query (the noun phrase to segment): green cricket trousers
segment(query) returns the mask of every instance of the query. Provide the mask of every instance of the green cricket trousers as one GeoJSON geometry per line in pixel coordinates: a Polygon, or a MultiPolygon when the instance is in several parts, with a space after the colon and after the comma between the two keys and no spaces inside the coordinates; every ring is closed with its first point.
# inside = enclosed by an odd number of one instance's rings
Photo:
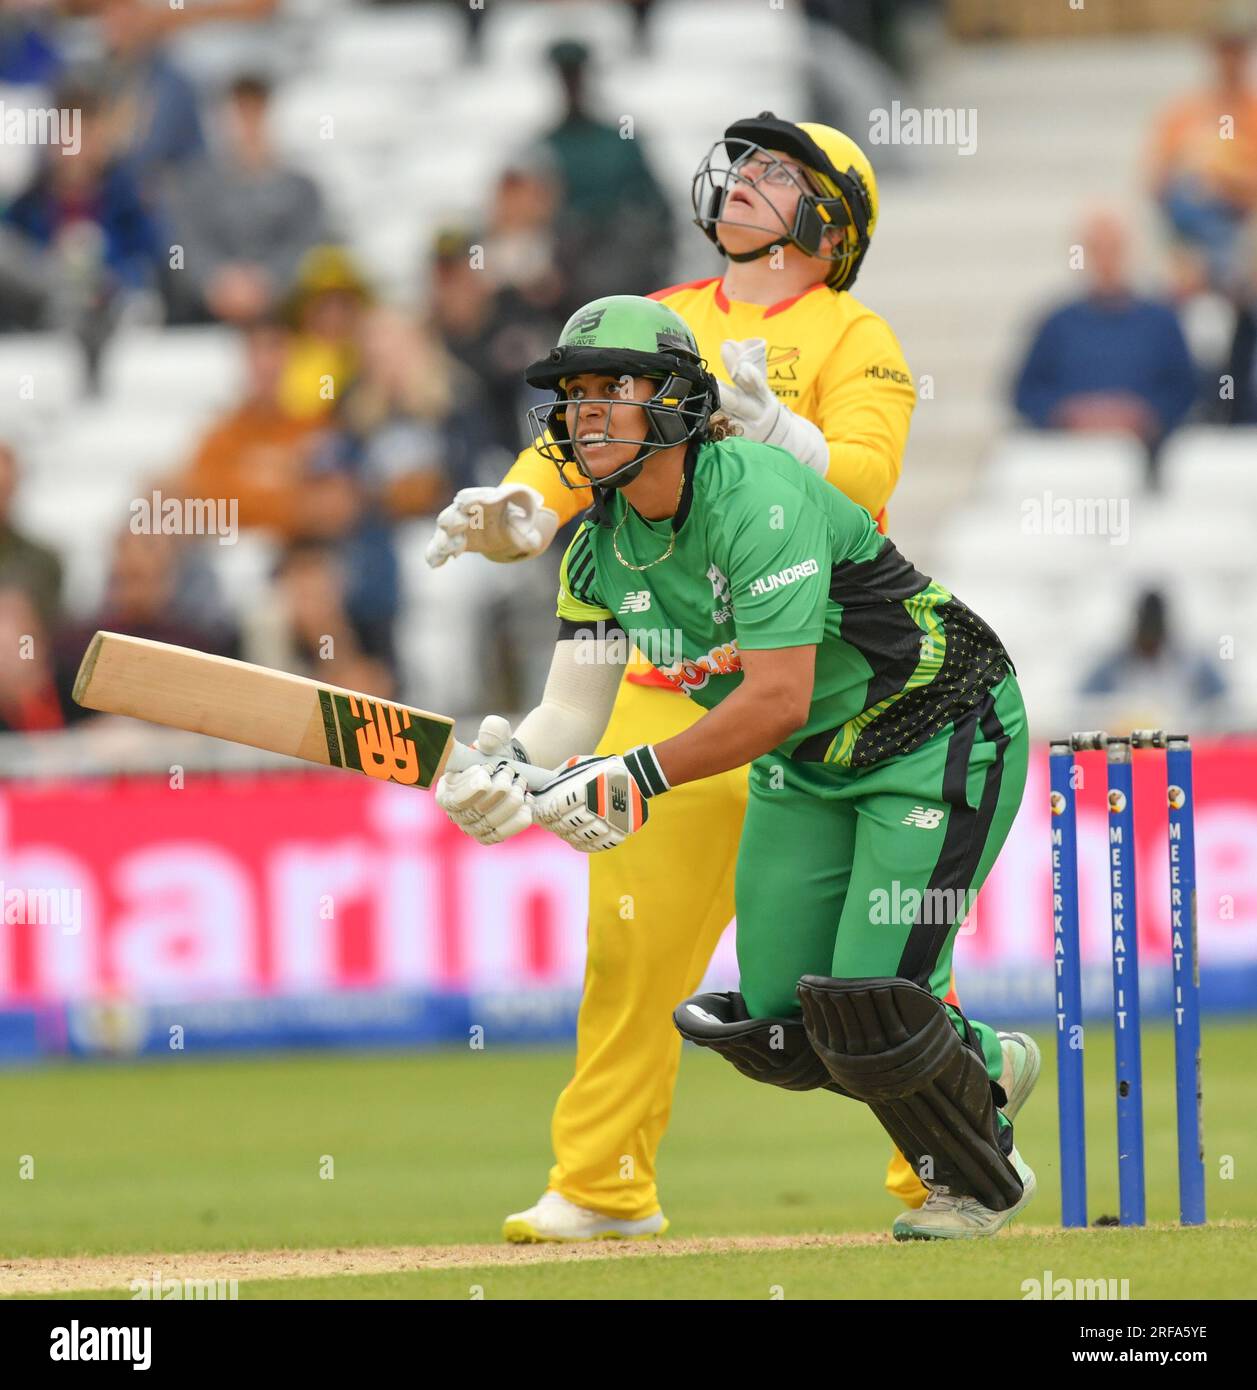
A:
{"type": "MultiPolygon", "coordinates": [[[[797,1017],[796,984],[805,973],[840,978],[903,977],[946,999],[950,990],[954,938],[1003,845],[1021,801],[1027,770],[1029,744],[1024,706],[1015,676],[1009,673],[969,711],[912,752],[863,768],[796,762],[769,754],[753,763],[736,876],[737,946],[742,992],[751,1017],[797,1017]]],[[[997,1032],[947,1006],[958,1032],[981,1048],[991,1079],[999,1078],[1003,1063],[997,1032]]]]}

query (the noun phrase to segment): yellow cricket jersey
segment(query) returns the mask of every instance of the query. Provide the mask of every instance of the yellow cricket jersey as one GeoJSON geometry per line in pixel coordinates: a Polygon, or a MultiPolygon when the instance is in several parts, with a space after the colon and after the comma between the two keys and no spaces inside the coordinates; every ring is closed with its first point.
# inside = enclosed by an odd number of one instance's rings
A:
{"type": "MultiPolygon", "coordinates": [[[[727,300],[720,276],[666,288],[649,296],[666,304],[688,324],[712,373],[727,382],[719,348],[725,340],[766,339],[768,383],[784,405],[818,425],[828,439],[830,458],[826,480],[870,512],[884,532],[886,505],[898,481],[916,395],[900,346],[886,321],[846,292],[819,283],[798,296],[770,306],[727,300]]],[[[592,504],[591,489],[565,487],[555,466],[530,446],[521,452],[504,481],[535,487],[564,524],[592,504]]]]}

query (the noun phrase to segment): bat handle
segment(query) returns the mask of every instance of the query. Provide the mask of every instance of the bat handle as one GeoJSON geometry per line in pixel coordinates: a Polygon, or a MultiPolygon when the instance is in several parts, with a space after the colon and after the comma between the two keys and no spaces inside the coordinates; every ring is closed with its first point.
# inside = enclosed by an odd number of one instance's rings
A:
{"type": "Polygon", "coordinates": [[[446,763],[446,771],[461,771],[477,765],[505,763],[515,772],[523,776],[530,790],[537,791],[552,780],[555,774],[551,771],[530,764],[497,757],[490,758],[476,750],[455,740],[446,763]]]}

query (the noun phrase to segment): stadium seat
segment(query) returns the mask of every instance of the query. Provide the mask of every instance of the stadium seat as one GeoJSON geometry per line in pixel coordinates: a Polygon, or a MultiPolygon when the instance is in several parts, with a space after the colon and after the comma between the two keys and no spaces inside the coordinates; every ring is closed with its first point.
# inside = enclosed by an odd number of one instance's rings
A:
{"type": "Polygon", "coordinates": [[[1221,512],[1231,508],[1257,512],[1257,428],[1192,427],[1178,432],[1166,442],[1162,459],[1162,478],[1166,497],[1171,503],[1200,504],[1212,511],[1221,512]]]}
{"type": "Polygon", "coordinates": [[[278,553],[278,545],[272,537],[261,531],[241,532],[234,544],[223,545],[215,543],[207,546],[205,552],[220,586],[225,603],[237,613],[246,613],[257,607],[270,587],[271,575],[278,553]]]}
{"type": "Polygon", "coordinates": [[[1092,435],[1071,433],[1018,431],[1001,439],[992,451],[982,481],[986,496],[1019,499],[1050,492],[1057,496],[1131,498],[1144,490],[1146,450],[1135,440],[1123,435],[1092,435]]]}
{"type": "Polygon", "coordinates": [[[45,437],[31,454],[38,467],[37,477],[32,480],[37,490],[45,486],[56,491],[88,481],[126,491],[146,484],[184,465],[213,412],[208,407],[193,408],[188,402],[174,402],[161,409],[104,402],[76,411],[45,437]]]}
{"type": "Polygon", "coordinates": [[[1142,499],[1132,509],[1130,547],[1115,547],[1115,565],[1140,580],[1159,576],[1170,588],[1181,574],[1207,576],[1246,591],[1251,583],[1253,558],[1257,553],[1257,513],[1249,510],[1216,511],[1198,497],[1194,506],[1165,499],[1142,499]]]}
{"type": "Polygon", "coordinates": [[[485,55],[487,63],[497,68],[508,67],[517,73],[542,75],[546,70],[545,55],[550,46],[564,38],[586,43],[595,56],[595,61],[622,63],[632,49],[630,16],[625,5],[600,3],[596,0],[535,0],[527,5],[496,6],[485,25],[485,55]]]}
{"type": "Polygon", "coordinates": [[[238,335],[230,328],[213,326],[135,330],[117,336],[109,342],[102,364],[102,388],[117,405],[134,408],[152,405],[169,410],[185,404],[199,412],[209,407],[225,408],[237,397],[243,385],[244,362],[238,335]]]}
{"type": "MultiPolygon", "coordinates": [[[[657,6],[653,31],[656,50],[660,55],[701,55],[704,68],[727,75],[731,69],[748,68],[756,72],[766,64],[779,62],[796,65],[806,48],[806,28],[801,17],[801,7],[784,6],[770,15],[773,22],[765,24],[765,0],[721,0],[718,22],[709,6],[676,0],[666,0],[657,6]]],[[[753,109],[764,109],[757,98],[749,103],[753,109]]]]}
{"type": "Polygon", "coordinates": [[[42,420],[57,416],[75,406],[82,397],[86,379],[83,351],[78,343],[67,335],[33,334],[7,334],[0,336],[0,399],[5,417],[29,414],[42,420]]]}
{"type": "Polygon", "coordinates": [[[387,82],[395,78],[409,82],[443,81],[460,70],[465,43],[465,22],[452,6],[424,4],[375,9],[351,7],[331,16],[315,27],[316,40],[310,57],[312,65],[327,73],[369,75],[387,82]]]}

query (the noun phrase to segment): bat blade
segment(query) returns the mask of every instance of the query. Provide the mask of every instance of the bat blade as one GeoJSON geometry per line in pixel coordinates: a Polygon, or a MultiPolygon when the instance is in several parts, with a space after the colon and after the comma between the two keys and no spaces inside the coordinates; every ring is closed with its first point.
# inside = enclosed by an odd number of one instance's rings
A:
{"type": "Polygon", "coordinates": [[[439,778],[456,743],[451,718],[276,670],[159,642],[104,631],[96,632],[83,658],[72,696],[84,708],[126,716],[335,767],[356,771],[384,781],[428,789],[439,778]]]}

